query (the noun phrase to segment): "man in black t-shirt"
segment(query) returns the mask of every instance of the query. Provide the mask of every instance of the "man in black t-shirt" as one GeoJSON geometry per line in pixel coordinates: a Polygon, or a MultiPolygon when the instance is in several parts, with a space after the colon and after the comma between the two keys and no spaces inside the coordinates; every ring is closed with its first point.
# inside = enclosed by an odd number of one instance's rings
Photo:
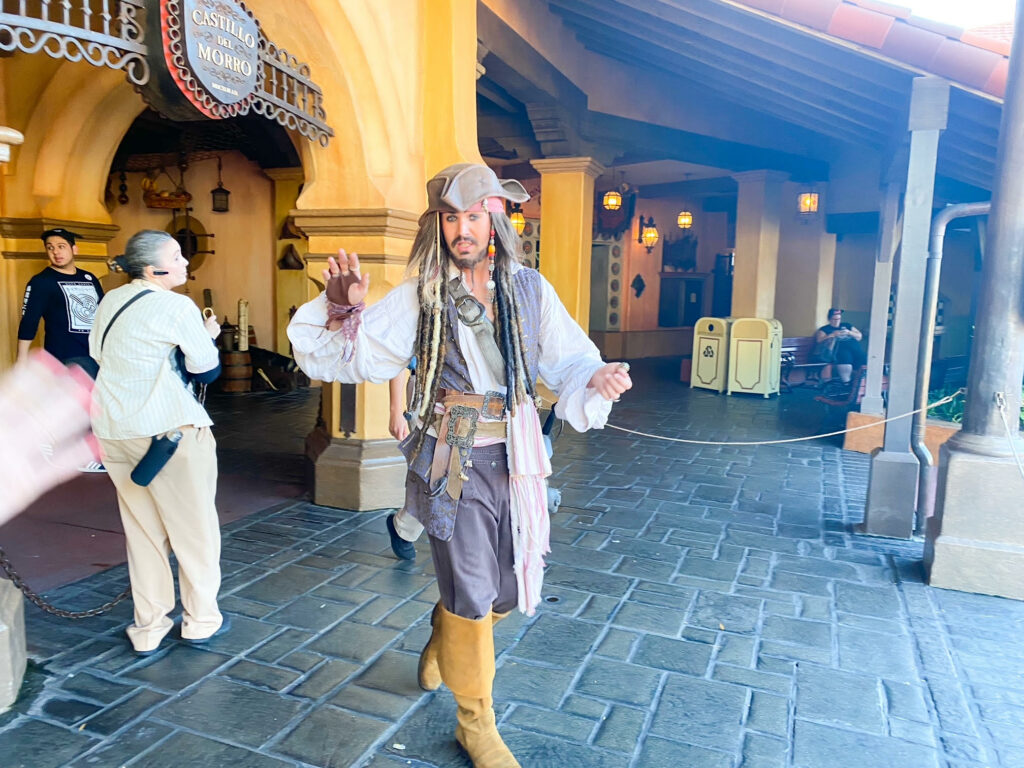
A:
{"type": "Polygon", "coordinates": [[[41,238],[45,246],[50,265],[31,279],[26,287],[18,333],[18,361],[24,360],[36,335],[40,319],[44,321],[44,349],[64,363],[73,358],[89,355],[88,339],[97,306],[103,295],[98,279],[92,274],[75,266],[77,252],[75,233],[57,227],[43,232],[41,238]]]}
{"type": "Polygon", "coordinates": [[[861,346],[862,333],[850,324],[842,321],[842,310],[837,308],[830,308],[828,315],[829,323],[816,330],[816,349],[822,349],[827,341],[834,351],[834,355],[832,360],[835,364],[839,378],[844,382],[849,382],[854,368],[858,368],[866,364],[866,356],[861,346]]]}

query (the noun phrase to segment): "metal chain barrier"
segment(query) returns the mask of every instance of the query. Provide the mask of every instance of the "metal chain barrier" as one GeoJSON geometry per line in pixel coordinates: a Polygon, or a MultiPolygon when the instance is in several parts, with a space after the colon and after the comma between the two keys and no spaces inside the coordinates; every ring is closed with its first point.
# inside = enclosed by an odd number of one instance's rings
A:
{"type": "Polygon", "coordinates": [[[47,613],[63,618],[72,619],[84,619],[100,615],[110,611],[114,607],[131,595],[131,587],[126,589],[111,601],[95,608],[83,611],[71,611],[59,608],[51,604],[28,586],[20,575],[14,568],[4,551],[0,548],[0,568],[28,600],[47,613]]]}
{"type": "Polygon", "coordinates": [[[696,445],[723,446],[750,446],[783,444],[800,442],[841,435],[846,433],[875,427],[879,424],[883,424],[911,416],[922,411],[930,410],[952,401],[966,392],[964,387],[955,392],[922,408],[867,424],[831,432],[801,437],[776,440],[760,441],[710,441],[675,438],[652,434],[617,426],[609,423],[604,426],[608,428],[635,435],[664,441],[696,445]]]}

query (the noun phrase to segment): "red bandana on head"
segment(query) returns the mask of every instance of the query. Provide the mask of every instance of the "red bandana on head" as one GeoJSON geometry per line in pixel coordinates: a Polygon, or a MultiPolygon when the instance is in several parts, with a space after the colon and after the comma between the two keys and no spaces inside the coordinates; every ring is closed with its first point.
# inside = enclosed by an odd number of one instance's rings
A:
{"type": "Polygon", "coordinates": [[[504,203],[502,198],[498,197],[488,197],[468,208],[466,212],[475,212],[486,211],[492,213],[500,213],[504,211],[504,203]]]}

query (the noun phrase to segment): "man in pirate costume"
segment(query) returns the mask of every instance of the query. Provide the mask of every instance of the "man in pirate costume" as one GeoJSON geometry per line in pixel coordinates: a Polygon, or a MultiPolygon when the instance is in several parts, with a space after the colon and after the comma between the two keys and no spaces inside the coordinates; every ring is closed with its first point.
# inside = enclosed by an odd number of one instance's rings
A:
{"type": "Polygon", "coordinates": [[[559,395],[557,413],[578,430],[604,427],[613,401],[631,386],[626,364],[604,364],[595,346],[562,305],[553,288],[538,272],[518,264],[518,238],[504,211],[504,200],[523,203],[529,196],[516,180],[500,180],[484,165],[457,163],[427,182],[428,206],[420,220],[409,263],[409,278],[372,306],[364,307],[370,278],[360,273],[358,257],[341,252],[324,273],[326,292],[297,311],[288,329],[296,360],[309,377],[325,381],[388,382],[416,356],[417,374],[412,402],[413,432],[399,445],[409,460],[405,509],[423,524],[429,536],[441,598],[432,615],[432,636],[420,656],[419,683],[429,691],[447,683],[458,704],[456,738],[477,768],[509,768],[520,766],[497,732],[491,698],[495,667],[493,625],[515,607],[532,616],[539,601],[549,537],[545,481],[550,472],[535,401],[538,376],[559,395]]]}

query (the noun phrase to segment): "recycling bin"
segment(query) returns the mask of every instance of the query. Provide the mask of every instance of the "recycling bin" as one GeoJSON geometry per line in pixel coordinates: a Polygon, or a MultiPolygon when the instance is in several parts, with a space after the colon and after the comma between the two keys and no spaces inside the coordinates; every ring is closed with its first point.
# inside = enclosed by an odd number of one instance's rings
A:
{"type": "Polygon", "coordinates": [[[729,346],[729,367],[727,381],[728,394],[739,392],[761,394],[766,398],[779,392],[781,368],[781,348],[783,335],[781,322],[773,318],[737,318],[732,322],[729,346]]]}
{"type": "Polygon", "coordinates": [[[733,318],[703,317],[698,320],[694,329],[690,382],[691,388],[703,388],[721,392],[726,389],[727,383],[729,348],[729,330],[733,318]]]}

